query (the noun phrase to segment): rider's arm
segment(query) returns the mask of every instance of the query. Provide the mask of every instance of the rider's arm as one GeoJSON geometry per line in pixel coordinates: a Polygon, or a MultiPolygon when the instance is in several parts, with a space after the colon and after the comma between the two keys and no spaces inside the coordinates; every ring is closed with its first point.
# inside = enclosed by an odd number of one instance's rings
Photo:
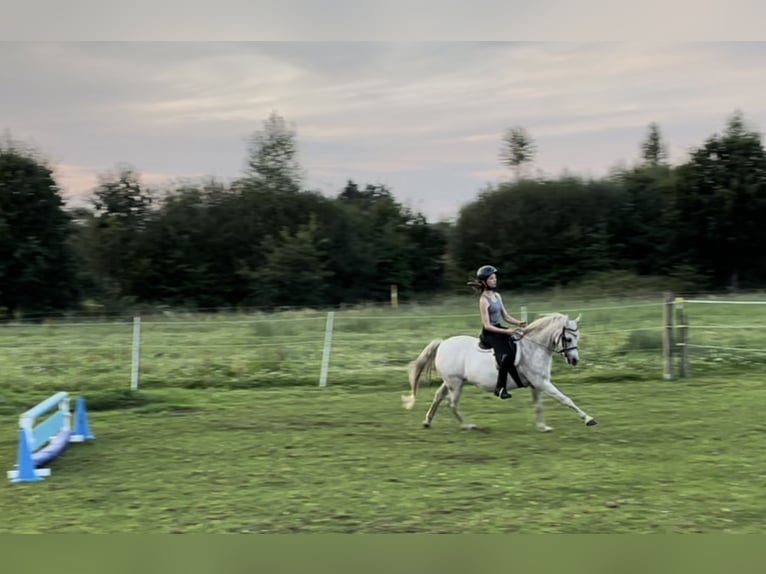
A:
{"type": "Polygon", "coordinates": [[[512,324],[519,326],[526,326],[526,322],[517,319],[511,316],[507,311],[501,298],[498,293],[498,297],[500,300],[502,311],[503,316],[505,320],[512,324]]]}

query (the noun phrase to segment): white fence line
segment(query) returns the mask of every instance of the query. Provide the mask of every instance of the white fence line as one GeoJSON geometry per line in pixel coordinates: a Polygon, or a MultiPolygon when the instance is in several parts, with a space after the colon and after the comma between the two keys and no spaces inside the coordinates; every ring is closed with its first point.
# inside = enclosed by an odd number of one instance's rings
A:
{"type": "MultiPolygon", "coordinates": [[[[562,307],[565,312],[567,309],[585,312],[588,311],[622,309],[636,308],[657,307],[661,307],[663,303],[660,302],[656,303],[649,303],[635,304],[611,306],[595,307],[580,307],[576,306],[562,307]]],[[[557,311],[536,311],[536,313],[541,314],[551,313],[557,311]]]]}
{"type": "Polygon", "coordinates": [[[749,301],[741,300],[743,301],[735,300],[728,301],[722,300],[710,300],[688,299],[684,299],[684,303],[705,304],[716,304],[739,305],[741,304],[746,305],[766,305],[766,301],[749,301]]]}
{"type": "MultiPolygon", "coordinates": [[[[68,344],[73,338],[54,344],[0,346],[0,351],[17,353],[32,352],[55,348],[64,351],[88,350],[99,353],[112,351],[121,354],[131,349],[131,368],[130,389],[137,390],[140,385],[142,351],[145,345],[154,350],[189,350],[231,348],[248,349],[293,348],[304,347],[315,357],[322,340],[322,357],[319,372],[319,387],[327,387],[334,344],[360,343],[364,346],[395,342],[381,333],[362,334],[344,330],[344,326],[360,321],[360,328],[368,321],[400,321],[404,323],[469,318],[476,319],[476,331],[481,330],[477,313],[452,313],[432,314],[415,309],[408,313],[400,313],[366,315],[355,309],[328,312],[321,316],[285,318],[281,317],[249,317],[202,320],[190,319],[154,320],[137,316],[133,319],[132,344],[127,339],[124,345],[100,345],[101,336],[94,333],[94,337],[99,339],[92,344],[68,344]],[[256,324],[315,322],[316,336],[307,335],[305,327],[299,327],[300,333],[272,335],[250,332],[245,334],[259,341],[252,343],[243,342],[205,343],[203,338],[218,326],[240,325],[247,328],[256,324]],[[180,334],[176,328],[201,327],[205,329],[191,329],[187,336],[196,337],[190,345],[182,342],[188,333],[180,334]],[[320,321],[324,321],[324,340],[318,325],[320,321]],[[176,341],[164,341],[163,337],[176,337],[176,341]]],[[[618,314],[595,323],[596,330],[589,330],[587,335],[597,335],[663,331],[666,327],[661,320],[661,312],[666,301],[613,305],[579,306],[575,304],[566,305],[577,312],[616,311],[624,309],[652,308],[657,310],[657,323],[654,327],[645,325],[652,318],[644,316],[639,324],[621,319],[618,314]]],[[[33,330],[55,337],[55,330],[61,327],[76,327],[80,328],[129,325],[126,321],[117,320],[110,322],[58,322],[38,324],[4,324],[0,328],[33,330]]],[[[701,331],[716,329],[757,329],[766,327],[766,323],[741,325],[721,324],[692,325],[694,330],[701,331]]],[[[675,305],[699,303],[765,305],[766,301],[732,301],[678,298],[675,305]]],[[[679,348],[719,349],[726,351],[759,352],[763,351],[740,347],[691,344],[687,342],[673,342],[679,348]]],[[[521,313],[516,316],[533,318],[553,311],[535,309],[527,304],[520,307],[521,313]]],[[[344,373],[354,373],[380,369],[390,369],[392,365],[374,365],[363,369],[344,369],[344,373]]],[[[67,362],[53,365],[77,365],[67,362]]],[[[100,356],[93,356],[94,361],[100,360],[100,356]]]]}
{"type": "Polygon", "coordinates": [[[396,366],[403,367],[403,365],[371,365],[365,368],[353,369],[344,369],[344,374],[368,373],[371,371],[377,371],[388,370],[396,366]]]}
{"type": "Polygon", "coordinates": [[[712,345],[702,345],[686,343],[679,343],[679,346],[685,346],[691,348],[696,348],[737,351],[742,351],[758,353],[766,353],[766,349],[762,348],[758,349],[754,348],[736,347],[731,347],[712,345]]]}
{"type": "Polygon", "coordinates": [[[152,325],[172,325],[176,326],[199,325],[215,326],[219,324],[223,325],[238,324],[245,326],[256,324],[265,323],[297,322],[300,321],[324,321],[326,316],[317,316],[315,317],[276,318],[267,319],[263,318],[253,319],[244,318],[240,320],[222,319],[211,318],[210,320],[201,321],[197,320],[187,320],[181,319],[169,321],[165,320],[156,321],[149,319],[144,322],[152,325]]]}
{"type": "MultiPolygon", "coordinates": [[[[298,341],[287,343],[236,343],[214,344],[152,344],[150,348],[157,349],[196,349],[219,348],[261,348],[284,347],[295,347],[315,343],[316,339],[298,341]]],[[[48,345],[20,346],[12,347],[8,346],[0,347],[0,350],[16,352],[36,352],[43,349],[89,350],[99,350],[104,351],[125,350],[139,348],[141,343],[135,341],[133,345],[80,345],[76,346],[62,345],[48,345]]]]}
{"type": "MultiPolygon", "coordinates": [[[[298,317],[288,318],[278,317],[270,318],[261,316],[254,318],[243,315],[242,319],[220,319],[213,316],[206,320],[189,320],[181,318],[172,320],[154,320],[155,315],[140,316],[143,325],[169,325],[186,326],[195,325],[240,324],[244,326],[265,323],[272,323],[306,321],[326,322],[326,313],[310,317],[298,317]]],[[[428,312],[419,313],[414,311],[382,315],[371,315],[359,314],[359,310],[334,310],[336,322],[350,320],[383,319],[460,318],[477,317],[477,313],[459,313],[439,314],[435,315],[428,312]]],[[[0,328],[13,329],[20,328],[37,329],[46,328],[123,325],[127,328],[133,326],[135,320],[122,317],[113,321],[63,321],[55,320],[49,323],[0,323],[0,328]]],[[[647,307],[660,307],[662,303],[647,303],[585,307],[574,305],[569,305],[553,310],[546,309],[540,310],[533,310],[529,304],[525,304],[528,313],[541,314],[566,311],[567,309],[582,312],[601,310],[614,310],[647,307]]]]}
{"type": "Polygon", "coordinates": [[[747,324],[743,325],[721,324],[707,324],[697,325],[689,322],[686,305],[710,304],[717,305],[766,305],[766,300],[737,300],[707,299],[676,297],[671,303],[673,310],[668,327],[674,332],[673,339],[673,346],[677,350],[674,354],[680,357],[680,377],[685,378],[689,376],[689,349],[703,349],[735,352],[758,353],[765,353],[766,349],[761,349],[724,345],[714,345],[689,343],[689,334],[691,330],[700,333],[708,333],[712,331],[725,331],[740,330],[763,329],[766,324],[747,324]],[[672,316],[678,316],[679,325],[675,325],[672,316]],[[679,330],[680,340],[675,335],[675,330],[679,330]]]}
{"type": "Polygon", "coordinates": [[[762,324],[746,325],[718,325],[714,324],[708,325],[694,325],[694,330],[728,330],[751,329],[762,329],[766,328],[766,323],[762,324]]]}
{"type": "Polygon", "coordinates": [[[73,327],[94,326],[108,326],[113,327],[116,325],[123,325],[126,327],[132,326],[132,320],[120,320],[116,319],[113,321],[100,322],[82,321],[63,321],[59,322],[58,320],[49,323],[19,322],[10,322],[6,323],[0,322],[0,329],[14,329],[18,328],[23,329],[25,328],[35,330],[43,328],[73,327]]]}
{"type": "Polygon", "coordinates": [[[641,331],[661,331],[665,327],[659,326],[653,327],[638,327],[627,329],[610,329],[598,331],[588,331],[589,335],[603,334],[632,332],[641,331]]]}
{"type": "MultiPolygon", "coordinates": [[[[148,335],[151,348],[166,351],[173,349],[189,350],[211,348],[244,348],[248,349],[305,347],[318,342],[319,337],[295,341],[296,335],[263,335],[259,336],[273,342],[243,343],[208,343],[192,344],[159,342],[157,328],[172,327],[164,332],[168,335],[177,335],[176,328],[205,327],[204,332],[223,326],[240,325],[246,328],[255,325],[275,323],[317,322],[325,320],[325,333],[319,379],[319,386],[327,386],[333,340],[341,344],[354,343],[360,340],[358,334],[344,332],[341,326],[345,323],[376,321],[414,321],[476,318],[476,313],[449,313],[433,314],[416,310],[405,313],[367,315],[352,308],[348,313],[331,311],[324,316],[300,317],[255,317],[222,318],[212,317],[208,320],[158,317],[154,316],[134,317],[132,323],[132,345],[69,344],[60,342],[55,345],[37,344],[26,349],[22,346],[0,348],[15,353],[38,352],[42,349],[64,349],[71,351],[125,352],[129,347],[131,351],[130,389],[137,390],[140,385],[142,349],[148,335]]],[[[60,328],[80,328],[122,325],[129,326],[127,320],[115,318],[114,321],[68,321],[32,324],[4,324],[5,329],[21,329],[30,330],[45,329],[50,332],[60,328]]],[[[569,302],[569,306],[583,312],[655,307],[660,307],[660,303],[646,303],[584,307],[569,302]]],[[[521,316],[532,315],[541,315],[552,312],[548,310],[530,310],[528,305],[521,305],[521,316]]],[[[592,333],[625,332],[637,330],[655,330],[651,328],[635,327],[628,329],[599,330],[592,333]]],[[[374,337],[364,339],[364,343],[390,342],[390,337],[374,337]]],[[[610,325],[630,325],[626,322],[614,323],[610,325]]],[[[376,368],[385,369],[391,367],[381,366],[376,368]]],[[[369,369],[359,369],[363,372],[369,369]]]]}

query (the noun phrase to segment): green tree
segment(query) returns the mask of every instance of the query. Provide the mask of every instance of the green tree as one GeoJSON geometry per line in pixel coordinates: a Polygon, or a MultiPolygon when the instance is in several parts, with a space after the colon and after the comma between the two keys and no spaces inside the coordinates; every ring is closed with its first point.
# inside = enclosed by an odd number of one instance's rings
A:
{"type": "Polygon", "coordinates": [[[91,199],[94,214],[87,227],[83,232],[84,236],[81,253],[89,268],[98,279],[100,292],[111,298],[134,298],[149,264],[146,259],[141,257],[138,248],[152,212],[153,194],[143,188],[140,182],[140,174],[130,165],[119,165],[115,173],[101,174],[99,184],[93,192],[91,199]]]}
{"type": "Polygon", "coordinates": [[[486,189],[477,200],[464,206],[459,214],[450,243],[450,259],[458,270],[470,274],[482,264],[490,262],[502,271],[504,285],[509,289],[518,288],[531,289],[567,283],[590,272],[606,269],[612,264],[609,247],[609,215],[614,211],[616,195],[614,185],[607,182],[589,181],[570,177],[552,181],[526,181],[486,189]]]}
{"type": "Polygon", "coordinates": [[[416,272],[412,257],[419,249],[417,243],[413,242],[412,226],[418,217],[397,202],[389,189],[382,185],[368,185],[361,191],[354,182],[349,182],[337,199],[348,215],[352,223],[354,245],[353,250],[357,262],[348,278],[356,284],[360,297],[377,301],[386,300],[390,293],[390,285],[397,285],[402,298],[411,294],[416,272]]]}
{"type": "Polygon", "coordinates": [[[262,267],[255,271],[253,285],[256,299],[262,304],[272,306],[312,306],[327,303],[328,280],[333,276],[327,267],[326,245],[327,241],[320,236],[316,218],[312,217],[309,223],[301,226],[292,235],[286,228],[280,232],[278,240],[270,237],[264,241],[266,260],[262,267]]]}
{"type": "Polygon", "coordinates": [[[246,178],[252,182],[258,182],[263,189],[288,193],[300,191],[301,185],[301,171],[296,159],[297,153],[296,130],[289,126],[283,117],[273,111],[263,124],[263,128],[252,135],[250,142],[249,155],[247,162],[246,178]]]}
{"type": "Polygon", "coordinates": [[[737,111],[728,118],[724,132],[709,137],[702,146],[692,152],[690,159],[679,171],[675,208],[676,242],[677,248],[682,257],[695,264],[700,272],[709,277],[714,287],[725,286],[736,289],[741,283],[756,284],[766,278],[763,257],[752,258],[751,253],[761,253],[766,247],[766,234],[763,223],[766,218],[766,156],[759,132],[747,128],[742,113],[737,111]]]}
{"type": "Polygon", "coordinates": [[[621,173],[617,179],[617,207],[609,216],[612,251],[616,262],[621,268],[643,274],[659,275],[672,272],[674,256],[671,247],[675,224],[672,216],[674,173],[669,166],[649,163],[621,173]]]}
{"type": "Polygon", "coordinates": [[[11,317],[19,312],[47,312],[64,309],[76,305],[79,295],[75,258],[71,248],[70,239],[73,229],[71,220],[65,210],[63,198],[50,168],[32,152],[8,141],[0,145],[0,304],[11,317]]]}
{"type": "Polygon", "coordinates": [[[411,289],[413,293],[427,293],[441,290],[445,287],[446,275],[446,249],[449,233],[449,224],[432,224],[421,214],[416,214],[407,225],[407,240],[411,246],[409,263],[412,273],[412,280],[411,289]]]}
{"type": "Polygon", "coordinates": [[[521,179],[524,171],[524,167],[532,162],[536,153],[536,145],[532,138],[525,128],[518,126],[507,128],[503,136],[503,146],[501,150],[501,158],[502,162],[513,170],[517,181],[521,179]]]}
{"type": "Polygon", "coordinates": [[[214,265],[224,254],[216,251],[213,239],[225,229],[224,222],[214,221],[214,205],[228,194],[224,185],[212,180],[201,185],[184,185],[166,194],[157,210],[149,220],[136,247],[138,257],[148,263],[142,274],[142,281],[135,284],[135,294],[141,301],[151,301],[188,307],[215,307],[224,305],[228,300],[221,292],[221,285],[225,283],[225,276],[215,271],[214,265]]]}
{"type": "Polygon", "coordinates": [[[648,132],[646,138],[641,144],[642,158],[645,164],[649,166],[656,167],[665,163],[668,157],[667,148],[663,140],[658,123],[651,123],[648,128],[648,132]]]}

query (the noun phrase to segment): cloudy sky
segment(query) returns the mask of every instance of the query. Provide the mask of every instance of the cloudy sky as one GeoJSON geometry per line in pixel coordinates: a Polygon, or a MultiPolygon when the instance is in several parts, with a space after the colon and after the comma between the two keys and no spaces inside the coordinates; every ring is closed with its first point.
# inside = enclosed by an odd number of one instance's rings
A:
{"type": "Polygon", "coordinates": [[[635,162],[649,122],[659,122],[670,148],[672,162],[682,161],[687,150],[722,128],[729,114],[740,108],[753,128],[762,131],[766,124],[766,43],[367,42],[26,42],[2,43],[0,53],[0,128],[41,150],[56,167],[58,180],[68,198],[81,197],[93,188],[99,175],[123,161],[135,165],[148,185],[209,175],[226,180],[240,175],[246,156],[246,139],[275,110],[295,126],[307,187],[335,195],[348,180],[389,185],[397,198],[434,219],[454,217],[461,205],[473,200],[483,186],[512,176],[499,160],[502,131],[510,125],[523,125],[537,142],[536,168],[553,177],[565,170],[586,175],[600,175],[619,162],[635,162]]]}

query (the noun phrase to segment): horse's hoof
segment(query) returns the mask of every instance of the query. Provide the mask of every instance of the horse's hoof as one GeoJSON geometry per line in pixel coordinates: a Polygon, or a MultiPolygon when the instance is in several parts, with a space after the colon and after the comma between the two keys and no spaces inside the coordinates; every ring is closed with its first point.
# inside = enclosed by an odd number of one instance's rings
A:
{"type": "Polygon", "coordinates": [[[551,432],[554,430],[553,427],[551,427],[547,425],[542,425],[544,426],[539,426],[538,429],[541,432],[551,432]]]}
{"type": "Polygon", "coordinates": [[[431,427],[431,423],[427,421],[422,422],[423,428],[429,428],[431,427]]]}
{"type": "Polygon", "coordinates": [[[477,428],[477,425],[476,425],[472,423],[470,423],[468,424],[461,425],[464,430],[473,430],[477,428]]]}
{"type": "Polygon", "coordinates": [[[586,421],[586,426],[594,426],[599,423],[597,421],[597,420],[593,418],[590,418],[590,419],[586,421]]]}

